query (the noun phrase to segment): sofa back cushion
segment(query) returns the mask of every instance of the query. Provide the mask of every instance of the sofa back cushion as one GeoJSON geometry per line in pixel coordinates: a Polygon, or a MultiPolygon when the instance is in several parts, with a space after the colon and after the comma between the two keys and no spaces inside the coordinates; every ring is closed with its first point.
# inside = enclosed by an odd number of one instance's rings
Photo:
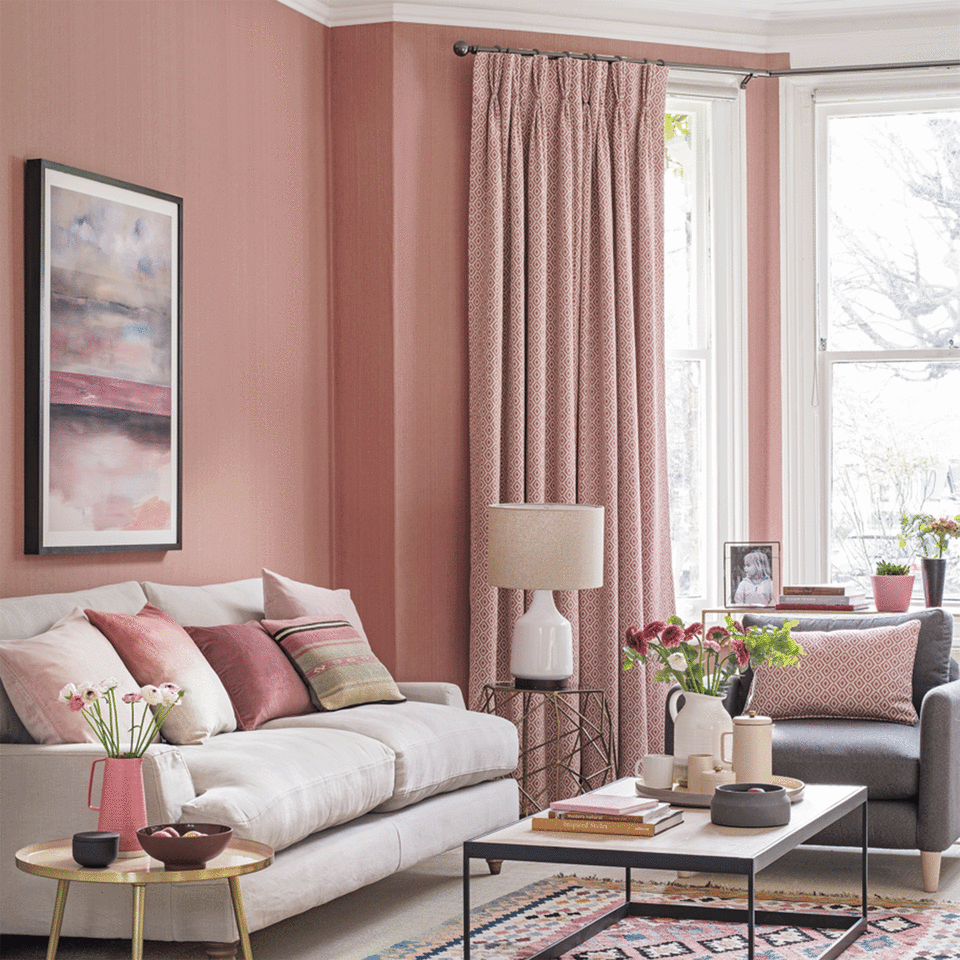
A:
{"type": "MultiPolygon", "coordinates": [[[[76,608],[96,607],[101,610],[128,613],[136,613],[146,601],[146,596],[138,583],[130,581],[117,584],[68,593],[49,594],[0,599],[0,639],[14,640],[31,638],[43,633],[76,608]]],[[[31,743],[33,739],[15,711],[5,690],[0,687],[0,742],[31,743]]]]}
{"type": "MultiPolygon", "coordinates": [[[[892,615],[880,614],[857,617],[793,617],[788,614],[769,615],[748,613],[742,617],[744,627],[782,624],[786,619],[797,619],[800,623],[791,631],[796,634],[808,631],[859,630],[900,624],[912,620],[920,620],[920,627],[911,677],[912,699],[915,710],[919,713],[923,698],[929,690],[951,680],[951,652],[953,633],[953,616],[941,607],[892,615]]],[[[742,698],[736,705],[735,715],[741,713],[750,686],[749,678],[741,686],[742,698]]],[[[798,636],[798,642],[803,643],[802,636],[798,636]]]]}
{"type": "Polygon", "coordinates": [[[363,639],[367,639],[357,610],[347,589],[330,589],[299,582],[263,568],[262,575],[264,610],[264,619],[272,621],[290,620],[305,617],[321,620],[343,619],[349,622],[363,639]]]}
{"type": "Polygon", "coordinates": [[[182,625],[210,627],[226,624],[242,624],[252,620],[261,620],[264,615],[264,604],[262,580],[258,577],[239,581],[199,586],[186,586],[144,582],[142,586],[147,599],[152,605],[165,612],[182,625]]]}

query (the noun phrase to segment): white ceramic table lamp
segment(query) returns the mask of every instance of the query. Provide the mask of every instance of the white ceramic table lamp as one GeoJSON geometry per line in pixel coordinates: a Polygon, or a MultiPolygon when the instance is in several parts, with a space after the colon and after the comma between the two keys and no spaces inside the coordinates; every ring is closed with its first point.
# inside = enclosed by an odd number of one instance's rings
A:
{"type": "Polygon", "coordinates": [[[569,621],[560,614],[554,603],[553,590],[575,590],[600,587],[603,583],[603,548],[604,508],[595,504],[492,504],[488,508],[489,538],[488,579],[492,586],[535,591],[530,607],[516,622],[512,638],[511,669],[517,688],[534,689],[563,689],[573,672],[572,631],[569,621]]]}

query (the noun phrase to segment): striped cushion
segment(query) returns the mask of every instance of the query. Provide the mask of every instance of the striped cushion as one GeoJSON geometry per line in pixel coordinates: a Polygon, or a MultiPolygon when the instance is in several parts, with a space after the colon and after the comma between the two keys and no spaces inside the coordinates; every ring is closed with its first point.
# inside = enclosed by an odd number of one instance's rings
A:
{"type": "Polygon", "coordinates": [[[262,625],[287,654],[309,685],[311,700],[318,709],[331,710],[366,703],[404,700],[392,677],[355,628],[345,619],[319,619],[306,617],[283,621],[263,621],[262,625]]]}

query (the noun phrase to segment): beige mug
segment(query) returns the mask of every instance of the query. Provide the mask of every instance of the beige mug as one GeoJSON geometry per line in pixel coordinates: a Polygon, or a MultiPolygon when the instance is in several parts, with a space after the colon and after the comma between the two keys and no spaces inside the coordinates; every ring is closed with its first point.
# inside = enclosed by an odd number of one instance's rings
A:
{"type": "Polygon", "coordinates": [[[687,759],[687,786],[690,793],[699,794],[708,792],[702,788],[701,777],[705,772],[713,770],[715,763],[713,754],[690,754],[687,759]]]}

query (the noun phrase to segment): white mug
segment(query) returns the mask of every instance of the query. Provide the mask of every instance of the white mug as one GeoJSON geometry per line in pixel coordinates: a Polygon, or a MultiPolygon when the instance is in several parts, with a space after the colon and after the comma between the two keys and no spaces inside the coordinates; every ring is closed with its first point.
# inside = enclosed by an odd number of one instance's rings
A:
{"type": "Polygon", "coordinates": [[[674,759],[672,755],[648,754],[635,764],[635,774],[638,778],[642,777],[644,785],[653,789],[672,789],[673,783],[674,759]]]}

